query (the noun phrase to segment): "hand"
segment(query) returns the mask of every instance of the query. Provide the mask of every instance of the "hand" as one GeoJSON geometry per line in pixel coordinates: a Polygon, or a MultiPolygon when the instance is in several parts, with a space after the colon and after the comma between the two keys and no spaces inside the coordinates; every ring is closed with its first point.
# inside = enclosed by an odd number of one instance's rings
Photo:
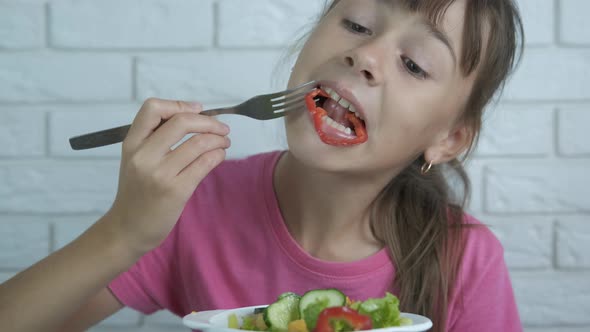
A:
{"type": "Polygon", "coordinates": [[[124,141],[117,196],[113,205],[105,217],[114,226],[117,233],[134,256],[142,255],[160,244],[170,232],[178,219],[186,203],[198,185],[208,173],[225,159],[225,150],[230,146],[229,127],[212,117],[197,114],[203,110],[199,104],[157,99],[148,99],[140,109],[124,141]],[[193,133],[198,133],[173,150],[171,148],[186,135],[193,133]]]}

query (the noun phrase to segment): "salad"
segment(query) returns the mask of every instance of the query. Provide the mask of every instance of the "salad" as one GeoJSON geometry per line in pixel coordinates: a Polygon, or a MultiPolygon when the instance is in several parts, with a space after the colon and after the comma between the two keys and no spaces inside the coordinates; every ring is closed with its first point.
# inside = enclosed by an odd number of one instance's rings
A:
{"type": "Polygon", "coordinates": [[[400,316],[398,298],[390,293],[381,298],[375,298],[364,301],[352,301],[340,291],[336,289],[320,289],[307,292],[303,296],[290,292],[281,294],[275,302],[264,308],[257,308],[254,313],[243,317],[240,325],[237,315],[229,315],[228,327],[237,329],[255,331],[292,332],[338,332],[357,331],[399,326],[412,325],[412,320],[400,316]]]}

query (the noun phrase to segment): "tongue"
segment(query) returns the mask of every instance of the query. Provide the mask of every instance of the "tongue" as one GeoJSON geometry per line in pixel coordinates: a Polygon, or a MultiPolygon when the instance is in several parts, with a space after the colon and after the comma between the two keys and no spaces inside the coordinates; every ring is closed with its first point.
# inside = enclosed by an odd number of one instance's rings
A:
{"type": "Polygon", "coordinates": [[[343,125],[348,128],[352,127],[352,123],[344,117],[349,111],[334,100],[329,98],[326,101],[323,106],[324,110],[326,110],[328,116],[338,123],[343,125]]]}

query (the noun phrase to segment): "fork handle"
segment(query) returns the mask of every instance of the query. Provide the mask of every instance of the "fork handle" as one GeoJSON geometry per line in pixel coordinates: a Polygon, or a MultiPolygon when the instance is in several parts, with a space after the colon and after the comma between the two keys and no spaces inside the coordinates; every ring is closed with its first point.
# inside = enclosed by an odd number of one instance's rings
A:
{"type": "Polygon", "coordinates": [[[74,150],[80,150],[89,149],[97,147],[109,145],[121,142],[124,140],[131,126],[132,125],[126,125],[117,127],[99,131],[73,137],[69,139],[70,146],[74,150]]]}
{"type": "MultiPolygon", "coordinates": [[[[70,146],[74,150],[82,150],[94,148],[113,144],[121,142],[124,140],[131,126],[131,124],[99,131],[73,137],[69,139],[70,146]]],[[[222,114],[233,113],[235,109],[231,108],[219,108],[215,109],[211,109],[199,113],[203,115],[213,116],[222,114]]],[[[163,121],[159,126],[163,125],[163,121]]]]}

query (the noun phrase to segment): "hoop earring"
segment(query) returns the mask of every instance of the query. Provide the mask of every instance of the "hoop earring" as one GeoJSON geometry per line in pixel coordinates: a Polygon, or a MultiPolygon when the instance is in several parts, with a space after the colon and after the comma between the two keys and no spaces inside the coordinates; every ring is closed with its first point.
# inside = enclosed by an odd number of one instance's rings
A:
{"type": "Polygon", "coordinates": [[[421,173],[424,175],[428,173],[431,169],[433,165],[433,163],[431,160],[430,162],[426,162],[422,165],[421,169],[421,173]]]}

